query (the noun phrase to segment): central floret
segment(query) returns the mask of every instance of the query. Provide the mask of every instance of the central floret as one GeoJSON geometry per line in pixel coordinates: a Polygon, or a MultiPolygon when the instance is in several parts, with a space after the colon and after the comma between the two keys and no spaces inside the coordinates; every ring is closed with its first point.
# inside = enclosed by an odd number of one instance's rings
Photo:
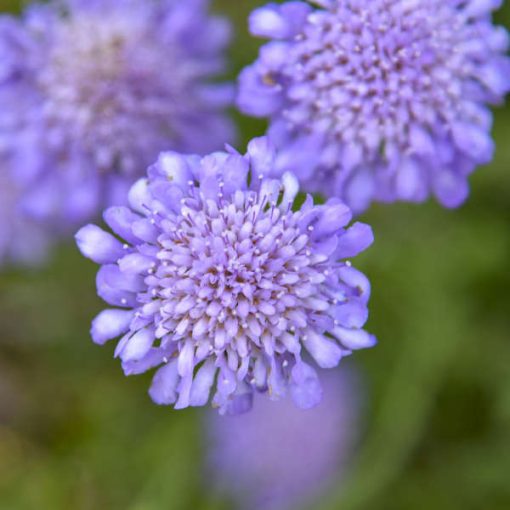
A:
{"type": "Polygon", "coordinates": [[[267,195],[260,196],[256,191],[238,191],[234,193],[233,200],[201,200],[199,196],[185,200],[179,224],[167,220],[161,225],[162,233],[158,241],[164,249],[156,256],[161,263],[150,283],[154,283],[151,292],[161,300],[159,329],[179,338],[192,339],[197,342],[204,341],[218,351],[228,348],[229,356],[246,357],[253,349],[284,354],[289,344],[305,337],[310,326],[309,315],[314,314],[318,317],[329,309],[333,299],[334,289],[324,285],[330,264],[327,257],[312,253],[310,237],[299,227],[300,214],[291,212],[289,203],[284,211],[277,202],[270,203],[267,195]]]}
{"type": "Polygon", "coordinates": [[[128,242],[124,244],[91,224],[76,235],[82,253],[103,265],[97,276],[98,294],[109,303],[131,310],[106,310],[95,319],[91,333],[98,344],[124,333],[116,349],[127,374],[138,373],[162,364],[154,379],[150,395],[159,404],[175,404],[175,408],[206,404],[214,387],[213,404],[223,412],[239,412],[249,408],[254,389],[279,400],[288,390],[299,407],[311,407],[320,401],[321,391],[316,372],[304,360],[310,355],[321,368],[332,368],[353,350],[374,345],[374,338],[362,329],[367,317],[367,303],[370,291],[368,280],[345,260],[365,249],[373,240],[369,226],[358,223],[346,228],[352,214],[338,199],[317,207],[309,196],[299,210],[292,210],[299,185],[292,174],[285,174],[280,181],[268,178],[276,156],[265,139],[253,140],[245,157],[235,152],[215,153],[203,159],[166,152],[149,171],[149,178],[138,182],[130,192],[131,209],[113,207],[104,216],[113,231],[128,242]]]}

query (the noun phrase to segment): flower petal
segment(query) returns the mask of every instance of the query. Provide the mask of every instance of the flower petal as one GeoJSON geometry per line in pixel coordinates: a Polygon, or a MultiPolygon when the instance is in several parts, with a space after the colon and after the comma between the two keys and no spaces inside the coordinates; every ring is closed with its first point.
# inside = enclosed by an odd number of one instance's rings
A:
{"type": "Polygon", "coordinates": [[[483,164],[490,162],[492,160],[494,152],[494,143],[488,132],[473,124],[458,122],[452,125],[452,135],[455,143],[460,150],[478,163],[483,164]]]}
{"type": "Polygon", "coordinates": [[[203,364],[198,370],[193,380],[190,398],[190,406],[203,406],[208,402],[211,388],[213,384],[217,369],[212,358],[203,364]]]}
{"type": "Polygon", "coordinates": [[[115,207],[111,207],[106,210],[103,216],[106,223],[112,230],[116,234],[128,242],[134,244],[138,243],[138,238],[132,233],[132,223],[140,219],[139,215],[133,212],[129,208],[122,206],[117,206],[115,207]]]}
{"type": "Polygon", "coordinates": [[[327,338],[312,331],[308,331],[306,340],[303,344],[307,350],[321,368],[332,368],[337,366],[343,355],[342,349],[333,341],[328,339],[327,338]]]}
{"type": "Polygon", "coordinates": [[[106,264],[115,262],[124,255],[123,244],[112,235],[106,232],[96,225],[89,224],[78,231],[75,237],[78,247],[83,255],[88,258],[99,264],[106,264]]]}
{"type": "Polygon", "coordinates": [[[100,345],[125,333],[129,328],[130,323],[134,315],[133,311],[129,311],[117,309],[108,309],[99,313],[92,322],[91,335],[94,342],[100,345]]]}
{"type": "Polygon", "coordinates": [[[437,198],[442,205],[449,208],[456,208],[463,204],[469,195],[469,184],[467,178],[464,176],[460,175],[453,170],[447,169],[440,171],[434,176],[433,183],[434,192],[437,198]]]}
{"type": "Polygon", "coordinates": [[[109,304],[122,307],[136,307],[137,301],[135,291],[143,289],[143,279],[137,275],[132,275],[121,273],[117,265],[109,264],[101,267],[97,273],[96,282],[98,295],[109,304]]]}
{"type": "Polygon", "coordinates": [[[143,357],[137,360],[133,360],[122,362],[122,368],[126,376],[135,375],[141,374],[163,363],[166,357],[165,355],[165,351],[159,348],[151,348],[143,357]]]}
{"type": "Polygon", "coordinates": [[[149,351],[155,339],[154,332],[151,328],[145,328],[138,331],[131,336],[124,347],[118,354],[123,362],[138,361],[142,359],[149,351]]]}
{"type": "Polygon", "coordinates": [[[281,90],[275,85],[270,85],[266,84],[255,66],[251,66],[244,69],[238,78],[240,87],[236,102],[240,110],[245,113],[257,117],[262,117],[273,113],[279,110],[282,105],[284,100],[281,90]]]}
{"type": "Polygon", "coordinates": [[[304,362],[299,361],[292,369],[290,387],[290,391],[293,401],[299,408],[306,409],[312,408],[318,405],[322,399],[322,388],[315,370],[304,362]]]}
{"type": "Polygon", "coordinates": [[[151,209],[153,198],[149,190],[147,178],[143,178],[135,182],[131,188],[128,194],[128,200],[130,205],[133,210],[139,213],[146,215],[151,209]]]}
{"type": "Polygon", "coordinates": [[[177,399],[177,387],[180,379],[177,368],[177,361],[173,360],[159,369],[154,376],[149,392],[150,397],[156,404],[163,405],[170,405],[175,403],[177,399]]]}
{"type": "Polygon", "coordinates": [[[368,318],[368,310],[366,304],[357,300],[350,300],[345,303],[337,305],[332,309],[332,316],[341,326],[348,328],[362,328],[368,318]]]}
{"type": "Polygon", "coordinates": [[[374,347],[377,343],[376,338],[372,335],[363,330],[357,329],[351,329],[339,327],[335,327],[332,332],[334,336],[338,339],[340,343],[348,349],[353,350],[374,347]]]}
{"type": "Polygon", "coordinates": [[[247,155],[250,159],[252,174],[252,181],[261,175],[266,176],[270,175],[274,166],[275,155],[276,153],[274,146],[267,137],[259,137],[261,138],[256,138],[250,141],[247,148],[247,155]]]}
{"type": "Polygon", "coordinates": [[[368,278],[362,273],[353,267],[347,265],[338,269],[338,274],[341,280],[350,287],[355,290],[357,295],[361,298],[363,302],[367,302],[370,296],[371,287],[368,278]]]}
{"type": "Polygon", "coordinates": [[[260,37],[280,39],[294,37],[302,27],[312,7],[303,2],[297,1],[291,1],[282,5],[272,4],[254,10],[251,14],[249,20],[249,27],[252,34],[260,37]]]}
{"type": "Polygon", "coordinates": [[[121,272],[124,273],[142,274],[147,272],[155,263],[153,259],[140,253],[132,253],[125,256],[119,260],[118,265],[121,272]]]}
{"type": "Polygon", "coordinates": [[[372,228],[367,224],[356,222],[350,227],[339,237],[335,253],[335,257],[339,259],[344,259],[354,257],[368,248],[373,242],[374,238],[372,228]]]}

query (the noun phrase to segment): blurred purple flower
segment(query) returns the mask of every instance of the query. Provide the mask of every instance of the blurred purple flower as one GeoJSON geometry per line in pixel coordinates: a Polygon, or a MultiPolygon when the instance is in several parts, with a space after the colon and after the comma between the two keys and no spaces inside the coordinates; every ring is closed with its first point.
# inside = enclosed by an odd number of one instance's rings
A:
{"type": "Polygon", "coordinates": [[[304,359],[303,347],[321,368],[333,368],[354,349],[374,346],[375,339],[362,329],[366,319],[370,288],[368,279],[345,261],[373,243],[371,227],[357,222],[347,229],[352,213],[336,198],[323,205],[314,205],[310,195],[298,211],[291,210],[299,187],[293,175],[285,173],[281,180],[267,179],[276,155],[264,137],[250,142],[246,157],[232,150],[212,154],[204,158],[165,152],[149,171],[149,177],[134,184],[129,196],[131,208],[116,207],[106,210],[105,221],[126,244],[92,224],[81,229],[76,236],[82,254],[102,265],[97,278],[98,294],[109,304],[120,308],[103,311],[93,322],[92,337],[99,344],[123,334],[116,350],[126,374],[140,373],[159,365],[150,392],[154,402],[181,407],[205,405],[213,388],[213,406],[224,412],[235,413],[249,410],[254,389],[277,401],[289,391],[297,405],[306,409],[319,403],[322,391],[316,372],[304,359]]]}
{"type": "Polygon", "coordinates": [[[229,39],[229,28],[226,21],[207,15],[208,0],[124,0],[55,0],[46,4],[38,3],[28,7],[21,20],[7,15],[0,16],[0,149],[17,180],[23,183],[21,206],[26,214],[66,231],[96,216],[104,207],[122,202],[131,184],[140,177],[161,150],[168,148],[203,153],[219,148],[232,134],[232,127],[223,110],[233,99],[232,84],[211,83],[224,68],[223,51],[229,39]]]}
{"type": "Polygon", "coordinates": [[[24,215],[19,209],[18,198],[21,193],[21,189],[11,175],[8,169],[2,166],[0,157],[0,267],[7,264],[36,265],[44,260],[47,253],[50,236],[40,225],[24,215]]]}
{"type": "Polygon", "coordinates": [[[304,508],[334,481],[339,484],[349,461],[357,438],[360,407],[359,383],[356,373],[347,368],[323,374],[324,398],[320,405],[312,410],[297,409],[288,399],[278,403],[256,398],[252,412],[246,415],[221,417],[216,414],[208,414],[205,424],[210,440],[207,457],[209,477],[221,491],[233,496],[243,510],[280,510],[304,508]]]}
{"type": "Polygon", "coordinates": [[[491,12],[502,4],[501,0],[316,0],[317,9],[302,0],[270,5],[253,11],[250,20],[251,33],[274,40],[261,48],[258,60],[241,73],[238,105],[244,113],[271,118],[269,134],[280,150],[277,169],[294,171],[307,190],[340,197],[357,213],[365,210],[372,200],[390,202],[399,200],[421,202],[432,194],[446,207],[458,207],[468,196],[468,177],[477,165],[488,163],[493,158],[494,144],[490,134],[492,115],[487,105],[501,102],[510,87],[510,65],[505,53],[509,45],[506,29],[492,25],[491,12]]]}

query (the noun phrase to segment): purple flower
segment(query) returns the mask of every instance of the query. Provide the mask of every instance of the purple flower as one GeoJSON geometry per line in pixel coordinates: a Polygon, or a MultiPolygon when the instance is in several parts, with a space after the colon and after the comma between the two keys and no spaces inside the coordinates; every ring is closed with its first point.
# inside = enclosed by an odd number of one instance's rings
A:
{"type": "Polygon", "coordinates": [[[149,393],[155,402],[182,408],[207,404],[212,389],[212,404],[224,414],[249,410],[254,389],[277,401],[288,392],[299,407],[312,407],[320,401],[321,389],[317,374],[307,361],[308,355],[322,368],[333,368],[353,350],[373,346],[376,340],[362,329],[366,319],[370,288],[368,279],[346,261],[373,243],[371,228],[358,222],[347,228],[352,213],[338,198],[317,207],[309,195],[298,211],[292,209],[298,189],[296,178],[288,172],[278,181],[266,177],[273,167],[275,154],[265,138],[252,140],[244,157],[231,149],[204,157],[184,156],[174,152],[163,153],[146,178],[135,183],[129,194],[130,207],[108,208],[103,219],[121,240],[91,224],[81,229],[76,236],[80,250],[87,257],[102,265],[97,277],[98,295],[115,308],[104,311],[93,321],[92,338],[99,345],[122,334],[114,354],[121,358],[125,374],[136,374],[159,365],[149,393]]]}
{"type": "Polygon", "coordinates": [[[209,81],[223,71],[223,52],[229,37],[229,27],[224,21],[207,15],[207,0],[124,0],[55,0],[45,4],[36,4],[27,9],[22,19],[5,15],[0,17],[0,148],[17,179],[24,182],[21,208],[32,217],[66,230],[96,216],[99,211],[124,199],[129,187],[164,148],[205,153],[222,146],[231,136],[231,125],[223,111],[232,99],[232,86],[209,81]]]}
{"type": "Polygon", "coordinates": [[[337,485],[346,471],[357,438],[360,406],[358,374],[348,369],[326,372],[322,378],[324,385],[324,398],[320,405],[310,410],[298,410],[288,399],[275,403],[265,399],[255,399],[253,411],[248,415],[221,417],[216,414],[207,414],[206,429],[210,438],[207,460],[209,476],[222,491],[232,495],[243,510],[281,510],[303,508],[335,481],[337,485]]]}
{"type": "Polygon", "coordinates": [[[509,45],[505,28],[492,26],[491,12],[502,4],[501,0],[316,0],[317,9],[300,0],[255,9],[250,18],[251,33],[273,40],[261,48],[258,60],[241,74],[238,104],[243,112],[256,116],[268,116],[271,121],[269,136],[281,151],[275,169],[294,171],[306,189],[342,198],[356,213],[365,210],[372,200],[391,202],[399,200],[421,202],[433,194],[445,207],[457,207],[469,194],[468,175],[479,165],[489,163],[495,147],[490,135],[492,117],[488,105],[501,102],[510,87],[510,60],[504,55],[509,45]]]}

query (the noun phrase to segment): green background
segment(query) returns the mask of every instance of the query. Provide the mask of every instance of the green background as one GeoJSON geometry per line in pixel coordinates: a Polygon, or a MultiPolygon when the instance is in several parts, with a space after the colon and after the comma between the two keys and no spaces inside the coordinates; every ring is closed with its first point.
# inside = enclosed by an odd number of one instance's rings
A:
{"type": "MultiPolygon", "coordinates": [[[[377,240],[371,249],[357,260],[357,266],[369,275],[373,286],[369,329],[380,338],[377,348],[355,354],[358,366],[365,375],[369,406],[360,431],[361,439],[348,476],[341,488],[324,495],[314,510],[453,510],[507,510],[510,506],[510,171],[509,108],[497,110],[494,132],[498,149],[494,164],[478,170],[471,179],[472,193],[466,205],[455,211],[444,210],[436,204],[376,206],[363,219],[373,226],[377,240]]],[[[59,247],[50,265],[40,270],[11,271],[0,275],[0,510],[62,509],[191,510],[232,508],[226,500],[210,489],[201,462],[206,443],[201,424],[202,410],[175,411],[153,405],[146,393],[151,376],[124,378],[113,355],[113,343],[101,349],[89,341],[89,322],[102,306],[94,291],[95,266],[81,257],[73,245],[59,247]]],[[[236,28],[230,70],[232,77],[254,58],[259,43],[247,35],[246,15],[263,0],[215,0],[215,9],[231,18],[236,28]]],[[[239,147],[243,149],[248,138],[263,133],[263,123],[238,118],[242,132],[239,147]]],[[[510,24],[510,6],[503,7],[496,17],[499,23],[510,24]]],[[[16,2],[3,0],[2,7],[16,9],[16,2]]]]}

